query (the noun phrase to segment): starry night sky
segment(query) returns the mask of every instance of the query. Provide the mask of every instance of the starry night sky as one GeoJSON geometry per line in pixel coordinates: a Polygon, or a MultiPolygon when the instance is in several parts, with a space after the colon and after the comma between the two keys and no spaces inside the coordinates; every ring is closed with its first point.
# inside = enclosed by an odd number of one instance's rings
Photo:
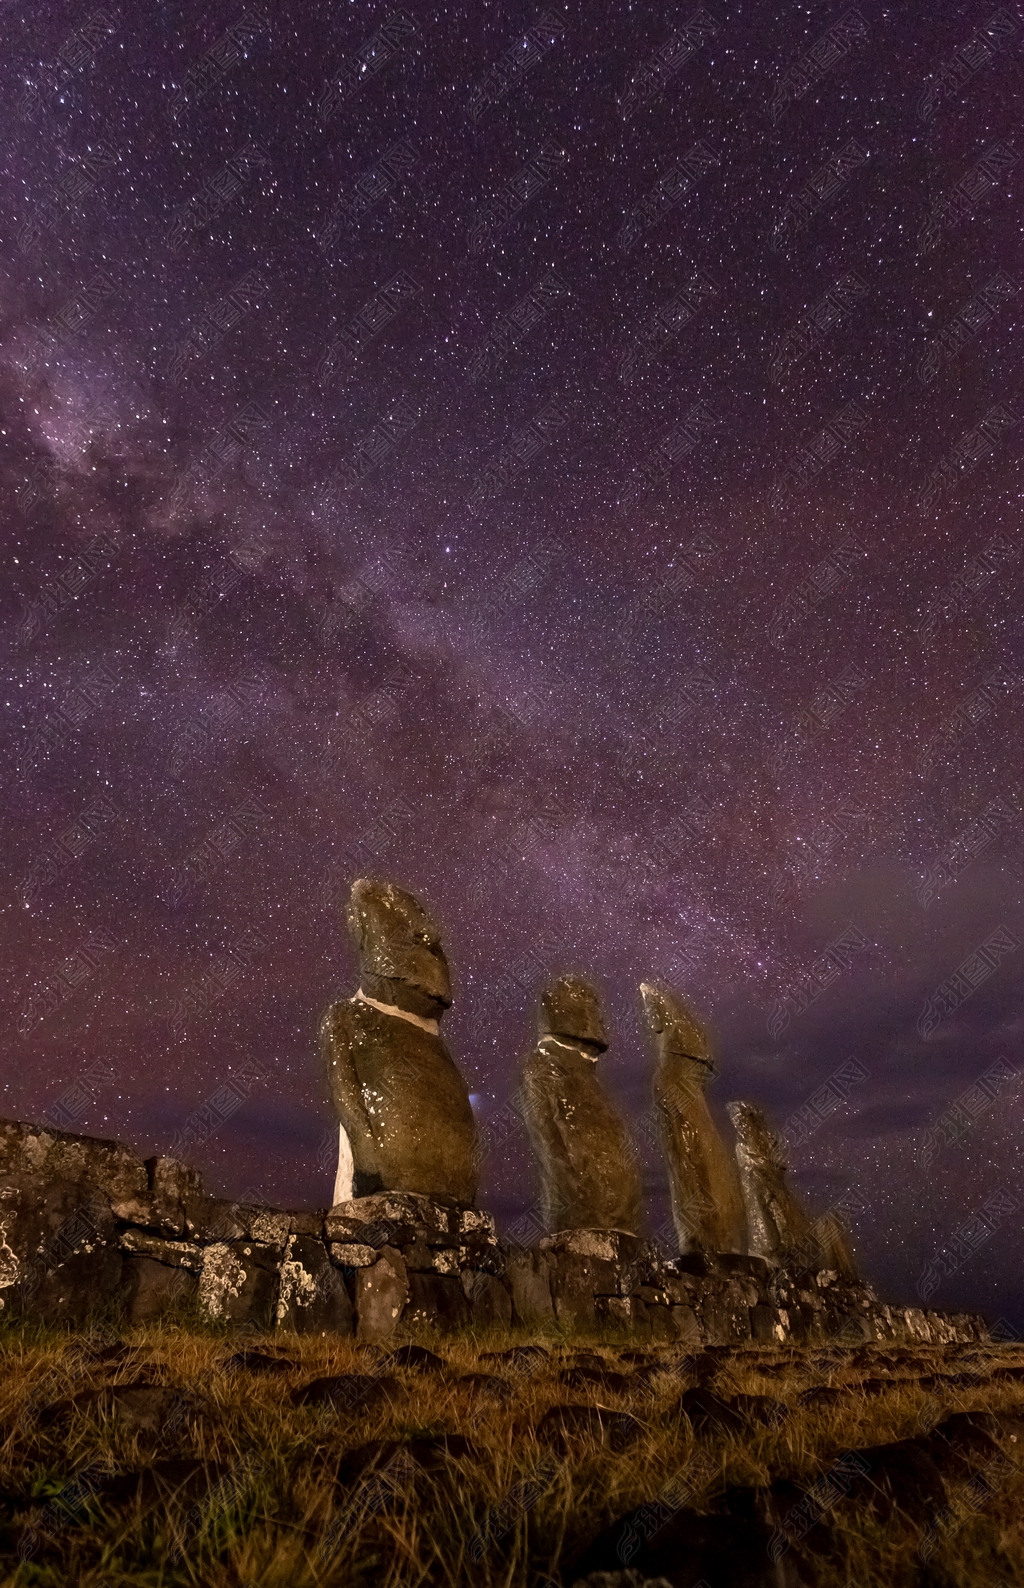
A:
{"type": "Polygon", "coordinates": [[[1024,9],[981,6],[652,5],[380,4],[24,6],[5,0],[0,129],[3,254],[0,321],[3,882],[2,1111],[192,1157],[215,1189],[308,1206],[330,1195],[334,1124],[314,1039],[321,1008],[357,985],[341,911],[354,875],[381,874],[418,893],[442,922],[457,998],[444,1027],[491,1147],[483,1200],[508,1224],[533,1204],[533,1164],[509,1103],[543,976],[580,968],[605,989],[614,1036],[604,1073],[638,1131],[655,1228],[666,1218],[636,983],[660,975],[693,998],[719,1034],[718,1102],[749,1097],[785,1126],[797,1180],[818,1211],[842,1202],[867,1272],[891,1297],[1024,1319],[1020,1257],[1024,911],[1021,898],[1021,327],[1024,311],[1019,108],[1024,87],[1024,9]]]}

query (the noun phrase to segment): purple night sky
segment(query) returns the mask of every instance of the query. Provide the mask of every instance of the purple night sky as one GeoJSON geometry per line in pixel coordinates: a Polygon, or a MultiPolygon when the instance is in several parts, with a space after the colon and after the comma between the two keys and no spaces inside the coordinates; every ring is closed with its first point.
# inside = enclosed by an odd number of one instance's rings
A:
{"type": "Polygon", "coordinates": [[[1023,1064],[1021,374],[1024,9],[976,7],[590,5],[320,3],[30,7],[6,0],[0,124],[3,247],[0,311],[3,884],[2,1112],[191,1157],[213,1188],[297,1207],[329,1197],[334,1123],[314,1038],[321,1009],[356,986],[342,909],[354,875],[378,873],[417,893],[442,922],[457,998],[444,1029],[491,1145],[483,1200],[507,1225],[534,1202],[534,1168],[510,1099],[543,977],[579,968],[604,988],[614,1035],[605,1075],[638,1130],[655,1228],[665,1217],[665,1182],[648,1119],[651,1060],[639,1023],[638,981],[660,975],[691,997],[719,1033],[718,1102],[749,1097],[786,1127],[797,1181],[818,1211],[841,1202],[869,1277],[893,1298],[1024,1319],[1019,1250],[1023,1064]]]}

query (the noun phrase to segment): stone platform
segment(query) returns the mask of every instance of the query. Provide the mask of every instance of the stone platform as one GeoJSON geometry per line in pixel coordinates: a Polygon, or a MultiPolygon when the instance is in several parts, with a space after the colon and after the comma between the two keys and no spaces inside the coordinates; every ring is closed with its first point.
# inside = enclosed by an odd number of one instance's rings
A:
{"type": "Polygon", "coordinates": [[[207,1196],[195,1169],[166,1156],[143,1159],[114,1142],[0,1120],[0,1320],[80,1325],[115,1310],[131,1324],[194,1316],[239,1327],[351,1334],[378,1340],[393,1334],[494,1328],[604,1336],[694,1346],[884,1340],[906,1343],[965,1343],[988,1338],[981,1317],[887,1307],[867,1285],[845,1282],[833,1271],[793,1273],[755,1257],[672,1257],[634,1236],[603,1230],[566,1230],[526,1249],[501,1241],[488,1214],[418,1195],[383,1193],[320,1210],[289,1212],[207,1196]]]}

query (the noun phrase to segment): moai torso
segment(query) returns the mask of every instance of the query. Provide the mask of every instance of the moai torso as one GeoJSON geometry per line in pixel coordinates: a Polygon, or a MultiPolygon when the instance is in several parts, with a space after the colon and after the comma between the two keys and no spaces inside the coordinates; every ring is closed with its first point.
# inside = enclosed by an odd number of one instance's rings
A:
{"type": "Polygon", "coordinates": [[[735,1102],[728,1105],[727,1110],[736,1132],[736,1158],[747,1216],[751,1252],[770,1260],[782,1262],[788,1253],[806,1246],[811,1236],[811,1222],[788,1185],[786,1178],[787,1167],[779,1141],[773,1134],[763,1113],[749,1103],[735,1102]]]}
{"type": "Polygon", "coordinates": [[[833,1214],[813,1221],[788,1185],[785,1155],[763,1112],[749,1103],[737,1102],[727,1105],[736,1133],[736,1157],[747,1215],[751,1252],[775,1262],[816,1270],[834,1269],[846,1278],[854,1278],[857,1272],[844,1230],[833,1214]]]}
{"type": "Polygon", "coordinates": [[[400,1191],[447,1197],[469,1206],[476,1196],[478,1159],[476,1133],[466,1085],[439,1034],[439,1018],[452,999],[447,966],[435,927],[412,896],[388,884],[362,879],[354,885],[348,920],[361,957],[360,991],[350,1000],[334,1004],[323,1018],[321,1036],[331,1090],[342,1128],[335,1202],[380,1191],[400,1191]]]}
{"type": "Polygon", "coordinates": [[[654,1041],[656,1057],[653,1096],[669,1172],[672,1211],[681,1252],[746,1253],[747,1243],[745,1210],[736,1167],[708,1108],[704,1090],[715,1071],[707,1035],[682,1000],[667,988],[644,983],[641,988],[646,1018],[654,1041]]]}
{"type": "Polygon", "coordinates": [[[859,1281],[859,1272],[846,1229],[837,1214],[830,1212],[813,1221],[813,1231],[819,1247],[823,1268],[834,1270],[843,1278],[852,1281],[859,1281]]]}
{"type": "Polygon", "coordinates": [[[564,977],[547,988],[541,999],[538,1042],[523,1064],[522,1093],[526,1123],[540,1165],[542,1217],[548,1232],[577,1228],[615,1229],[638,1235],[642,1220],[640,1175],[624,1124],[600,1081],[597,1058],[608,1047],[597,992],[579,977],[564,977]]]}

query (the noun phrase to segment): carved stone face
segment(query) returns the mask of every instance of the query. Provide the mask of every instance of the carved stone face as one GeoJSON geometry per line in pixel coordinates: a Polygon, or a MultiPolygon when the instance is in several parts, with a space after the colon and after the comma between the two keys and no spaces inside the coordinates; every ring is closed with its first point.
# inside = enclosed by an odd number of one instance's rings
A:
{"type": "Polygon", "coordinates": [[[608,1039],[598,992],[587,980],[574,975],[566,975],[550,983],[541,994],[538,1018],[539,1034],[543,1037],[548,1035],[582,1044],[595,1055],[608,1049],[608,1039]]]}
{"type": "Polygon", "coordinates": [[[772,1130],[764,1113],[754,1105],[740,1101],[727,1103],[727,1110],[735,1131],[739,1147],[751,1162],[766,1169],[781,1172],[788,1168],[781,1143],[772,1130]]]}
{"type": "Polygon", "coordinates": [[[659,1050],[667,1057],[689,1058],[707,1067],[708,1071],[713,1073],[714,1065],[709,1036],[696,1015],[681,997],[662,983],[640,983],[640,989],[647,1024],[655,1037],[659,1050]]]}
{"type": "Polygon", "coordinates": [[[370,996],[428,1018],[435,1018],[453,1002],[448,966],[437,927],[414,896],[392,884],[364,877],[353,884],[348,913],[349,929],[360,957],[360,981],[362,989],[370,996]]]}

